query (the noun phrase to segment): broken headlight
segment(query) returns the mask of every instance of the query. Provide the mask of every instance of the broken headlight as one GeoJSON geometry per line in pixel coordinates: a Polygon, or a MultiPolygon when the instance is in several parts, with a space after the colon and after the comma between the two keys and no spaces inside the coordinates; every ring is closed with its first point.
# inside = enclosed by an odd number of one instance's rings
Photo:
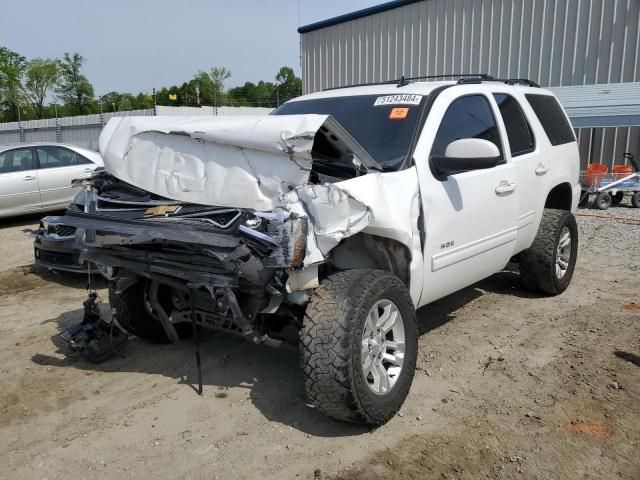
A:
{"type": "Polygon", "coordinates": [[[255,216],[250,216],[249,218],[248,216],[244,222],[244,225],[249,228],[254,230],[260,228],[263,222],[262,218],[255,216]]]}

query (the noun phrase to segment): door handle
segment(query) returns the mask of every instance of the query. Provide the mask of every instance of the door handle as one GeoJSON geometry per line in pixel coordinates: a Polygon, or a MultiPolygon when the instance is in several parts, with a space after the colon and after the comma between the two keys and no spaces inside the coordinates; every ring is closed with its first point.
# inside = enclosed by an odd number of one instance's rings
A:
{"type": "Polygon", "coordinates": [[[23,180],[28,181],[35,180],[36,178],[36,176],[32,175],[25,175],[23,178],[23,180]]]}
{"type": "Polygon", "coordinates": [[[543,175],[547,173],[549,169],[550,168],[546,165],[539,163],[541,164],[538,164],[535,170],[536,175],[543,175]]]}
{"type": "Polygon", "coordinates": [[[505,181],[501,181],[497,187],[495,189],[495,193],[499,195],[512,192],[516,190],[516,183],[512,183],[505,181]]]}
{"type": "Polygon", "coordinates": [[[93,171],[93,168],[89,167],[88,167],[84,168],[85,173],[86,172],[90,172],[93,171]]]}

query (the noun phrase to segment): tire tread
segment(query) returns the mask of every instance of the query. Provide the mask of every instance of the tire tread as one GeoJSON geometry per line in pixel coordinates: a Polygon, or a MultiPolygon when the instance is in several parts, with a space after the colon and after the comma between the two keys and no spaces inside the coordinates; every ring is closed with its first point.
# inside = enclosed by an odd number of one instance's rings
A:
{"type": "Polygon", "coordinates": [[[385,411],[367,400],[367,395],[358,395],[357,376],[361,376],[359,370],[354,369],[354,358],[360,358],[359,346],[353,342],[358,315],[367,315],[367,298],[371,292],[383,286],[402,292],[404,302],[411,306],[412,318],[406,319],[415,325],[415,311],[408,291],[400,279],[385,271],[361,269],[339,272],[326,279],[315,291],[312,299],[307,307],[300,337],[301,360],[307,398],[321,412],[334,418],[359,423],[378,425],[385,423],[397,412],[408,392],[415,369],[415,358],[405,357],[404,374],[410,374],[410,381],[395,386],[407,390],[395,392],[402,398],[397,406],[385,411]]]}
{"type": "Polygon", "coordinates": [[[562,292],[570,282],[577,254],[577,227],[575,218],[571,212],[557,209],[545,209],[542,218],[537,234],[531,247],[519,255],[520,271],[520,277],[523,284],[528,290],[542,292],[551,295],[556,295],[562,292]],[[568,273],[567,281],[560,285],[556,278],[555,269],[555,261],[556,249],[559,233],[564,225],[569,226],[572,236],[572,259],[568,273]]]}

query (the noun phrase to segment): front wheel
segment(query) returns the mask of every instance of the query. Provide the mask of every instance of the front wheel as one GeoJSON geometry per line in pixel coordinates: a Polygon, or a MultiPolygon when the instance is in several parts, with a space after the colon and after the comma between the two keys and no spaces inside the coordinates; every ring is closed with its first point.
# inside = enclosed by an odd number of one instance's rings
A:
{"type": "MultiPolygon", "coordinates": [[[[151,282],[142,279],[121,292],[117,292],[113,284],[109,289],[109,301],[113,313],[121,326],[131,334],[152,343],[166,344],[171,343],[160,321],[149,303],[149,290],[151,282]]],[[[171,311],[172,293],[171,287],[160,285],[161,303],[163,308],[169,312],[171,311]]],[[[188,323],[175,323],[174,327],[180,339],[187,338],[192,332],[192,325],[188,323]]]]}
{"type": "Polygon", "coordinates": [[[543,292],[552,295],[560,294],[567,288],[572,278],[577,257],[578,241],[578,233],[576,221],[574,215],[568,211],[553,209],[545,209],[542,218],[537,234],[531,247],[520,254],[520,277],[525,287],[530,290],[543,292]]]}
{"type": "Polygon", "coordinates": [[[323,281],[315,291],[312,299],[306,310],[304,324],[301,333],[301,358],[305,379],[306,394],[311,403],[322,413],[338,419],[372,425],[383,425],[400,409],[409,391],[414,375],[417,357],[417,331],[415,310],[407,288],[399,278],[385,271],[373,270],[351,270],[337,273],[323,281]]]}

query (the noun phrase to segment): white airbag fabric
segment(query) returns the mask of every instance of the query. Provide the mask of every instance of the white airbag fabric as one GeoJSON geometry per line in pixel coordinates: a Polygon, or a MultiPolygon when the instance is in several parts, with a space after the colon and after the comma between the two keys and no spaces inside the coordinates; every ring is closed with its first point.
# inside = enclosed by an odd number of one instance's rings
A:
{"type": "Polygon", "coordinates": [[[124,117],[111,119],[100,136],[100,149],[107,171],[121,180],[158,195],[191,203],[263,210],[272,210],[279,196],[291,188],[303,184],[308,180],[314,136],[328,115],[255,116],[249,116],[204,118],[200,117],[124,117]]]}

